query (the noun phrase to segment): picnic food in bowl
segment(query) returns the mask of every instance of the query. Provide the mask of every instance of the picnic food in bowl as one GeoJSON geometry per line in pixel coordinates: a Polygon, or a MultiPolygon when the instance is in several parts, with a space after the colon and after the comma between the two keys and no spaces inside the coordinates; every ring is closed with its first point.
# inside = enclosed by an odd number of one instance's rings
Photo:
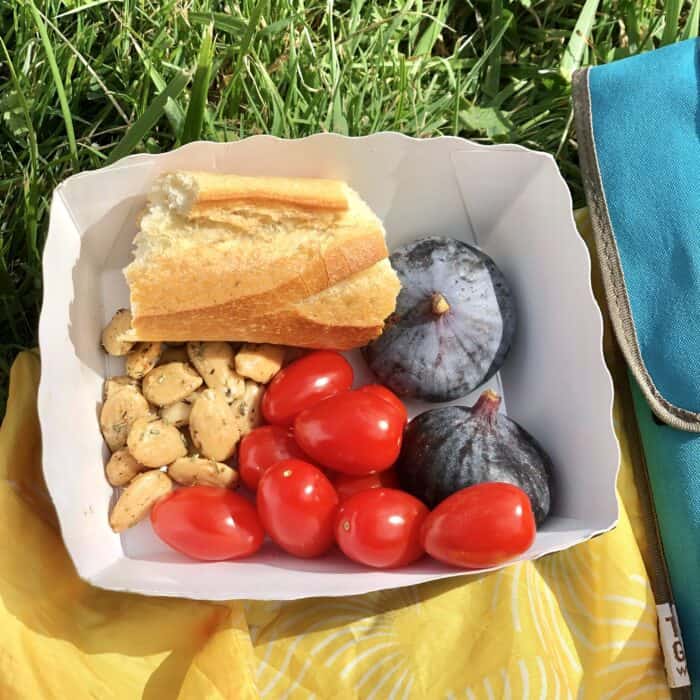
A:
{"type": "Polygon", "coordinates": [[[110,484],[121,490],[109,518],[114,532],[122,532],[150,516],[153,530],[164,543],[193,559],[214,561],[252,557],[267,536],[285,552],[304,559],[322,557],[336,546],[351,560],[372,568],[401,568],[428,554],[456,566],[503,561],[522,552],[531,543],[527,514],[541,522],[549,511],[549,458],[524,429],[498,413],[500,398],[486,390],[474,407],[435,408],[409,421],[407,407],[395,392],[436,401],[462,395],[489,379],[500,367],[510,346],[515,325],[514,307],[506,281],[492,260],[478,250],[452,238],[427,237],[398,250],[392,256],[403,285],[396,307],[399,282],[387,256],[381,223],[353,191],[337,181],[225,176],[179,172],[158,178],[141,219],[134,262],[126,269],[133,309],[119,309],[101,334],[104,349],[124,361],[124,374],[107,379],[99,423],[112,454],[104,470],[110,484]],[[379,381],[354,388],[354,368],[337,349],[368,343],[362,351],[379,381]],[[507,534],[482,543],[458,532],[471,524],[507,534]],[[506,488],[483,489],[476,500],[465,487],[476,485],[506,488]],[[507,485],[483,482],[512,481],[524,490],[507,485]],[[486,506],[505,493],[493,511],[486,506]],[[512,504],[527,503],[514,516],[512,504]]]}
{"type": "Polygon", "coordinates": [[[396,309],[388,321],[384,333],[362,350],[370,367],[381,382],[400,396],[415,397],[434,402],[447,401],[462,397],[481,385],[499,370],[512,343],[516,322],[515,306],[508,284],[493,260],[477,249],[457,239],[431,236],[404,245],[391,254],[391,263],[402,281],[396,309]]]}
{"type": "Polygon", "coordinates": [[[360,346],[381,333],[385,319],[394,309],[400,283],[389,262],[382,223],[358,194],[342,181],[305,178],[248,177],[183,171],[163,175],[155,182],[135,240],[134,261],[124,270],[130,289],[131,331],[120,338],[124,341],[154,341],[158,340],[243,341],[302,347],[344,349],[360,346]]]}
{"type": "MultiPolygon", "coordinates": [[[[554,507],[530,551],[519,559],[533,558],[573,545],[615,525],[614,477],[618,455],[610,414],[611,386],[600,351],[601,322],[591,291],[585,250],[571,220],[568,193],[552,162],[541,154],[501,147],[487,149],[455,138],[412,139],[393,133],[350,139],[324,134],[294,141],[261,136],[224,143],[196,143],[158,155],[144,153],[113,166],[75,175],[59,186],[53,196],[44,270],[45,290],[40,332],[43,363],[39,399],[45,477],[60,520],[63,537],[80,576],[94,585],[143,593],[206,599],[283,599],[354,594],[453,576],[457,573],[428,557],[388,575],[350,563],[336,547],[320,560],[298,561],[268,541],[261,552],[245,560],[183,565],[184,557],[156,538],[147,519],[116,537],[109,526],[109,512],[125,487],[112,488],[103,471],[111,456],[97,426],[103,390],[113,390],[126,380],[125,356],[102,356],[97,343],[116,309],[130,307],[128,286],[121,270],[132,260],[131,246],[154,179],[163,173],[194,169],[288,176],[294,174],[345,179],[373,209],[385,227],[390,252],[428,233],[462,240],[487,253],[502,270],[515,297],[519,316],[517,336],[500,372],[479,389],[491,388],[503,396],[502,411],[519,422],[545,447],[555,463],[554,507]],[[574,427],[583,421],[594,440],[587,440],[574,427]],[[561,400],[562,389],[576,394],[576,401],[561,400]]],[[[188,442],[188,457],[195,453],[187,423],[191,397],[174,405],[149,409],[174,421],[188,442]]],[[[354,367],[354,388],[383,382],[369,371],[359,349],[343,353],[354,367]]],[[[159,363],[190,362],[184,342],[162,336],[159,363]]],[[[403,399],[410,418],[432,407],[407,396],[403,399]]],[[[242,437],[232,458],[221,463],[237,470],[242,437]]],[[[456,402],[470,407],[480,390],[456,402]]],[[[249,500],[253,497],[240,478],[238,492],[249,500]]],[[[284,369],[299,352],[285,351],[284,369]]],[[[231,341],[235,367],[238,343],[231,341]]],[[[191,488],[173,482],[174,490],[191,488]]],[[[325,469],[332,482],[337,475],[325,469]]]]}

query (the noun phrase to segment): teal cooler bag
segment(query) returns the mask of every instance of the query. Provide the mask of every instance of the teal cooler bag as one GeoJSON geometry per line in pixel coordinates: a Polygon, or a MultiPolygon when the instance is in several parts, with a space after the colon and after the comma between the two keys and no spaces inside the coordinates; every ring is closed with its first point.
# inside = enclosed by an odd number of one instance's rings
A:
{"type": "MultiPolygon", "coordinates": [[[[669,676],[677,687],[693,680],[693,698],[700,698],[700,107],[700,42],[694,39],[607,65],[578,71],[574,79],[574,104],[582,170],[611,319],[633,378],[633,393],[655,512],[685,648],[686,673],[682,642],[678,639],[664,648],[669,676]]],[[[662,642],[666,642],[663,615],[660,619],[662,642]]]]}

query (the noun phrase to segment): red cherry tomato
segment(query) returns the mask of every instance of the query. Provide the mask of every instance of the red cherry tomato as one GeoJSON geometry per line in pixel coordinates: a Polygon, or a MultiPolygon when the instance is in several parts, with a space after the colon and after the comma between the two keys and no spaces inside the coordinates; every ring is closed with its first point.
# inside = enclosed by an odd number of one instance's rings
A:
{"type": "Polygon", "coordinates": [[[307,462],[295,459],[280,461],[264,473],[258,485],[257,504],[259,515],[266,530],[275,543],[292,555],[305,558],[323,555],[333,544],[333,526],[338,504],[338,497],[331,483],[319,469],[307,462]]]}
{"type": "Polygon", "coordinates": [[[252,555],[260,548],[264,539],[264,532],[255,507],[241,496],[229,490],[210,486],[199,485],[173,492],[155,504],[150,516],[154,531],[166,544],[192,558],[211,561],[242,558],[252,555]]]}
{"type": "Polygon", "coordinates": [[[377,568],[393,568],[407,565],[421,557],[425,553],[420,541],[420,530],[429,512],[423,503],[406,492],[394,489],[380,488],[357,493],[340,505],[335,523],[336,541],[344,554],[354,561],[377,568]]]}
{"type": "Polygon", "coordinates": [[[520,488],[507,483],[489,482],[475,485],[458,491],[443,501],[430,513],[422,528],[421,541],[426,551],[434,558],[451,565],[463,568],[483,568],[495,566],[507,561],[526,551],[534,541],[536,529],[535,521],[528,496],[520,488]]]}
{"type": "Polygon", "coordinates": [[[384,471],[362,476],[351,476],[340,473],[334,475],[330,478],[342,503],[344,501],[356,493],[370,489],[383,488],[400,489],[397,473],[392,468],[384,471]]]}
{"type": "Polygon", "coordinates": [[[405,406],[399,397],[387,388],[379,384],[372,384],[361,387],[359,391],[371,393],[383,399],[395,407],[399,411],[404,425],[408,422],[408,414],[405,406]]]}
{"type": "Polygon", "coordinates": [[[319,464],[350,475],[363,475],[387,469],[395,462],[399,454],[404,426],[397,410],[386,401],[369,392],[348,391],[331,397],[300,413],[295,420],[295,439],[303,451],[319,464]]]}
{"type": "Polygon", "coordinates": [[[279,372],[267,387],[262,400],[262,408],[263,414],[268,423],[280,425],[290,425],[298,413],[333,395],[351,388],[353,380],[353,370],[349,363],[340,353],[332,351],[315,351],[290,364],[279,372]]]}
{"type": "Polygon", "coordinates": [[[252,431],[243,438],[240,444],[238,458],[238,467],[241,479],[246,486],[252,490],[256,490],[262,474],[270,467],[281,460],[293,458],[302,460],[306,457],[294,439],[291,428],[273,425],[258,427],[252,431]]]}

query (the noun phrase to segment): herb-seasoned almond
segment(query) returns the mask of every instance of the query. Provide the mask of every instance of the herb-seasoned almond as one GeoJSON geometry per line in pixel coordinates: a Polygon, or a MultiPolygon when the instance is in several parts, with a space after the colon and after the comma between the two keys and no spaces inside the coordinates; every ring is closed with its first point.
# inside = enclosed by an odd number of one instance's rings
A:
{"type": "Polygon", "coordinates": [[[103,400],[108,399],[110,395],[125,386],[131,386],[140,391],[140,381],[132,378],[126,375],[121,376],[114,376],[106,379],[103,386],[103,400]]]}
{"type": "Polygon", "coordinates": [[[135,421],[128,435],[127,443],[129,450],[133,457],[147,467],[154,468],[166,465],[187,454],[187,447],[183,436],[176,427],[160,419],[152,420],[140,419],[135,421]]]}
{"type": "Polygon", "coordinates": [[[122,308],[118,310],[103,331],[101,339],[102,345],[108,354],[115,356],[122,356],[128,354],[134,343],[118,339],[131,328],[132,313],[127,309],[122,308]]]}
{"type": "Polygon", "coordinates": [[[124,486],[139,473],[145,470],[145,466],[136,461],[129,451],[125,447],[113,453],[105,468],[106,477],[110,484],[114,486],[124,486]]]}
{"type": "Polygon", "coordinates": [[[126,356],[126,372],[128,376],[137,379],[141,379],[155,367],[163,350],[163,344],[159,342],[142,342],[137,344],[126,356]]]}
{"type": "Polygon", "coordinates": [[[235,359],[235,369],[238,374],[263,384],[268,383],[282,368],[286,350],[284,346],[265,344],[246,344],[237,353],[235,359]]]}
{"type": "Polygon", "coordinates": [[[167,364],[159,365],[146,374],[142,382],[142,392],[148,401],[159,406],[165,406],[184,399],[202,385],[202,378],[187,364],[179,362],[173,362],[167,364]]]}
{"type": "Polygon", "coordinates": [[[103,404],[100,415],[100,424],[104,438],[111,451],[115,451],[121,448],[126,444],[129,433],[134,422],[138,419],[143,419],[152,415],[149,404],[137,388],[127,385],[111,393],[103,404]]]}
{"type": "Polygon", "coordinates": [[[146,517],[155,503],[173,490],[173,482],[163,471],[153,470],[137,475],[123,492],[114,506],[110,515],[110,525],[114,532],[121,532],[131,527],[146,517]]]}
{"type": "Polygon", "coordinates": [[[220,462],[195,456],[191,456],[177,460],[169,466],[168,473],[172,479],[181,484],[187,486],[199,484],[228,488],[237,486],[239,478],[236,470],[220,462]]]}
{"type": "Polygon", "coordinates": [[[183,427],[189,424],[189,418],[192,406],[191,404],[185,401],[178,401],[161,408],[159,412],[160,416],[164,421],[173,425],[179,428],[183,427]]]}
{"type": "Polygon", "coordinates": [[[246,380],[245,392],[242,398],[235,400],[231,407],[232,412],[241,436],[248,434],[255,428],[260,426],[262,422],[261,403],[264,389],[261,385],[249,380],[246,380]]]}
{"type": "Polygon", "coordinates": [[[190,360],[202,377],[209,388],[223,390],[226,400],[230,403],[235,399],[243,395],[244,389],[244,379],[234,369],[234,352],[232,347],[228,342],[187,342],[187,350],[190,360]]]}
{"type": "Polygon", "coordinates": [[[241,434],[236,420],[222,390],[206,389],[193,404],[189,423],[190,432],[195,448],[205,456],[216,461],[223,461],[229,458],[233,453],[241,434]]]}

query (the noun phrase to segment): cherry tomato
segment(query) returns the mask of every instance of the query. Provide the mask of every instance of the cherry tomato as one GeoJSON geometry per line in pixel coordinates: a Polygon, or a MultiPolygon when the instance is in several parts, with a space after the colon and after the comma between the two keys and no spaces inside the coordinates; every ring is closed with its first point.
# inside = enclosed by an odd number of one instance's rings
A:
{"type": "Polygon", "coordinates": [[[315,351],[295,361],[280,371],[269,384],[262,399],[262,408],[263,414],[268,423],[280,425],[290,425],[298,413],[333,395],[351,388],[353,380],[353,370],[349,363],[340,353],[332,351],[315,351]]]}
{"type": "Polygon", "coordinates": [[[383,488],[399,489],[399,481],[396,473],[392,468],[384,471],[362,476],[351,476],[341,473],[337,473],[330,477],[341,502],[345,500],[356,493],[370,489],[383,488]]]}
{"type": "Polygon", "coordinates": [[[246,486],[252,490],[256,490],[262,474],[270,467],[281,460],[293,458],[305,460],[305,456],[294,439],[291,428],[273,425],[258,427],[252,431],[243,438],[240,444],[238,456],[238,467],[241,479],[246,486]]]}
{"type": "Polygon", "coordinates": [[[298,459],[280,461],[265,472],[259,482],[257,494],[257,504],[259,515],[266,530],[275,543],[292,555],[305,558],[323,555],[333,544],[333,526],[338,504],[338,497],[332,485],[325,475],[313,465],[298,459]]]}
{"type": "Polygon", "coordinates": [[[387,469],[395,462],[399,454],[404,426],[397,410],[386,401],[369,392],[357,391],[347,391],[331,397],[300,413],[295,420],[295,439],[303,451],[319,464],[350,475],[363,475],[387,469]]]}
{"type": "Polygon", "coordinates": [[[425,551],[420,542],[420,530],[429,512],[424,503],[407,493],[396,489],[380,488],[356,493],[340,505],[335,523],[336,541],[344,554],[354,561],[377,568],[393,568],[407,565],[421,557],[425,551]]]}
{"type": "Polygon", "coordinates": [[[243,497],[227,489],[209,486],[199,485],[173,492],[155,504],[150,516],[154,531],[166,544],[192,558],[211,561],[249,557],[260,548],[264,539],[264,532],[255,507],[243,497]]]}
{"type": "Polygon", "coordinates": [[[526,551],[534,541],[536,529],[535,521],[528,496],[520,488],[507,483],[489,482],[475,485],[456,492],[443,501],[430,513],[422,528],[421,541],[426,551],[434,558],[451,565],[463,568],[484,568],[498,565],[526,551]]]}
{"type": "Polygon", "coordinates": [[[395,407],[399,411],[404,425],[408,422],[408,414],[405,406],[399,397],[387,388],[380,384],[372,384],[361,387],[359,391],[371,393],[383,399],[395,407]]]}

